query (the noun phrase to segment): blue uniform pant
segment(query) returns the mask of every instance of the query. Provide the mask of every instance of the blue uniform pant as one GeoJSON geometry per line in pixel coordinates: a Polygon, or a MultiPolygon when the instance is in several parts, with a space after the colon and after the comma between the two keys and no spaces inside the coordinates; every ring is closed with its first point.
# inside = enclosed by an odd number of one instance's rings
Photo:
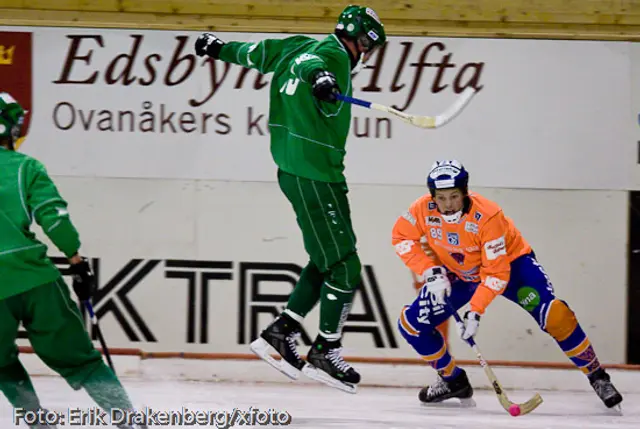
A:
{"type": "MultiPolygon", "coordinates": [[[[574,313],[565,302],[556,297],[552,283],[532,252],[512,261],[510,279],[504,292],[503,297],[517,304],[534,318],[540,328],[551,335],[571,360],[588,375],[600,366],[588,338],[578,323],[574,313]]],[[[398,324],[400,332],[422,358],[435,368],[445,378],[457,375],[456,363],[449,354],[443,336],[435,329],[453,314],[448,306],[437,304],[424,285],[415,301],[402,309],[398,324]]],[[[453,308],[457,311],[469,302],[479,284],[475,282],[466,282],[456,277],[452,281],[450,301],[453,308]]]]}

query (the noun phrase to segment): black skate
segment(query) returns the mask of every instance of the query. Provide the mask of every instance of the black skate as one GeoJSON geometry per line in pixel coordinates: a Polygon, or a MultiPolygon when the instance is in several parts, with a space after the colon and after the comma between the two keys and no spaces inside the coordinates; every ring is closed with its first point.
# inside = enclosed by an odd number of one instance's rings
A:
{"type": "Polygon", "coordinates": [[[588,377],[591,385],[598,396],[603,402],[607,408],[616,408],[619,412],[621,409],[620,404],[622,401],[622,396],[617,390],[611,382],[609,374],[607,374],[604,369],[600,368],[588,377]]]}
{"type": "Polygon", "coordinates": [[[345,362],[340,354],[342,349],[340,341],[330,341],[319,335],[312,346],[307,357],[307,363],[301,371],[308,377],[349,393],[356,393],[356,386],[360,381],[360,374],[355,371],[350,365],[345,362]]]}
{"type": "Polygon", "coordinates": [[[292,379],[297,380],[304,364],[297,350],[296,340],[300,334],[300,327],[299,323],[283,313],[270,325],[261,333],[259,338],[252,342],[250,346],[251,350],[258,356],[276,369],[292,379]],[[270,348],[273,348],[280,355],[280,359],[276,359],[270,355],[270,348]]]}
{"type": "Polygon", "coordinates": [[[460,405],[467,407],[472,407],[476,405],[472,398],[473,394],[473,389],[464,370],[461,370],[461,373],[454,379],[446,381],[439,377],[437,381],[432,385],[422,388],[419,392],[418,397],[421,402],[425,404],[437,404],[449,399],[456,398],[460,400],[460,405]]]}

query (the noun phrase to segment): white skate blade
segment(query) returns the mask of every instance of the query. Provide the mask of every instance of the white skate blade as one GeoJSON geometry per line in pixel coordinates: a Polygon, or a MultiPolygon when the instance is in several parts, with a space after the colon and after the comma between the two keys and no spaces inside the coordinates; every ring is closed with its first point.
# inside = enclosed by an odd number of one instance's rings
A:
{"type": "Polygon", "coordinates": [[[617,416],[621,416],[623,415],[622,408],[620,404],[618,404],[614,406],[614,407],[606,409],[608,415],[617,416]]]}
{"type": "Polygon", "coordinates": [[[430,403],[420,402],[421,405],[428,408],[475,408],[477,405],[473,398],[451,398],[441,402],[436,402],[430,403]]]}
{"type": "Polygon", "coordinates": [[[270,344],[265,340],[260,337],[250,344],[250,348],[254,354],[255,354],[274,368],[286,376],[294,380],[299,378],[300,371],[289,363],[284,358],[276,359],[268,352],[273,349],[270,344]]]}
{"type": "Polygon", "coordinates": [[[309,378],[318,381],[336,389],[341,390],[345,392],[355,394],[357,391],[357,386],[349,383],[345,383],[335,379],[328,374],[312,365],[308,363],[306,363],[302,370],[302,373],[309,378]]]}

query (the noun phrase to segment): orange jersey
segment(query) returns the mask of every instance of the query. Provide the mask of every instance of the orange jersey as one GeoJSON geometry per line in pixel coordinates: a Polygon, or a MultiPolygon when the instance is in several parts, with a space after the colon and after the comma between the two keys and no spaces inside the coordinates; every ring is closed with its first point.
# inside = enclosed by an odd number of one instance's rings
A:
{"type": "Polygon", "coordinates": [[[510,262],[519,257],[532,251],[531,247],[518,230],[497,204],[478,194],[470,192],[471,205],[468,213],[464,214],[459,223],[451,224],[443,220],[430,194],[425,195],[414,202],[407,211],[397,219],[392,232],[392,242],[398,255],[413,272],[420,276],[428,269],[437,266],[443,266],[464,281],[480,283],[471,300],[471,310],[482,314],[495,297],[503,293],[510,278],[510,262]]]}

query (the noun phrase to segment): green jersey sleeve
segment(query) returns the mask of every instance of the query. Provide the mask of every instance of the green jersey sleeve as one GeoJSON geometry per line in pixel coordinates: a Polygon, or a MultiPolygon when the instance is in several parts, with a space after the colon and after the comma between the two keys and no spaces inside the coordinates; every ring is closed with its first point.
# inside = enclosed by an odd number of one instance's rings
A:
{"type": "Polygon", "coordinates": [[[79,235],[71,220],[67,208],[67,203],[61,196],[57,188],[49,176],[43,164],[32,158],[25,169],[26,199],[26,204],[29,211],[36,222],[57,248],[69,258],[78,252],[80,245],[79,235]]]}
{"type": "MultiPolygon", "coordinates": [[[[290,60],[293,53],[300,47],[305,45],[312,46],[316,41],[312,38],[305,36],[297,35],[281,39],[267,39],[257,42],[227,42],[222,48],[220,52],[220,59],[223,61],[255,69],[264,74],[274,72],[278,66],[283,61],[290,60]]],[[[299,72],[298,77],[305,82],[309,82],[315,71],[326,70],[326,63],[316,55],[312,55],[313,58],[305,58],[305,64],[299,68],[299,72]]]]}

